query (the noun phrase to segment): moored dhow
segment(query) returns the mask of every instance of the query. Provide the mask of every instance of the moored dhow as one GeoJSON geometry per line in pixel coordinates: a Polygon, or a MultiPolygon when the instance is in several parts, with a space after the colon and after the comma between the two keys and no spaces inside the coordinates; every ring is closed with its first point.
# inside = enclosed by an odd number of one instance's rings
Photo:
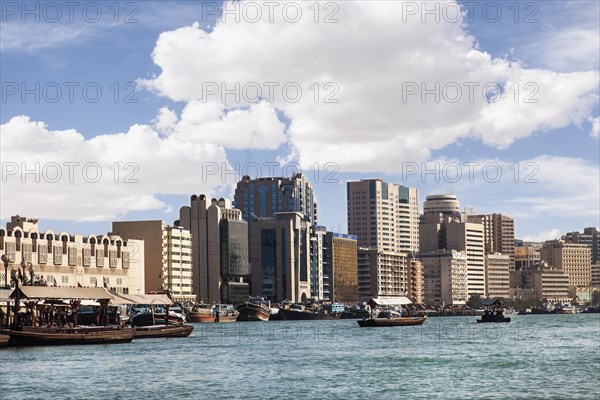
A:
{"type": "Polygon", "coordinates": [[[194,328],[193,326],[189,325],[155,325],[151,326],[147,326],[139,327],[134,328],[135,332],[134,337],[136,339],[145,338],[182,337],[186,337],[190,335],[194,328]]]}
{"type": "Polygon", "coordinates": [[[133,340],[135,332],[133,328],[109,327],[91,327],[57,328],[27,327],[22,330],[1,330],[0,334],[8,335],[10,338],[8,344],[12,346],[62,345],[104,344],[113,343],[127,343],[133,340]]]}
{"type": "Polygon", "coordinates": [[[264,300],[259,298],[257,300],[256,298],[241,304],[236,308],[239,314],[236,321],[268,321],[270,316],[270,308],[268,304],[265,304],[264,300]]]}

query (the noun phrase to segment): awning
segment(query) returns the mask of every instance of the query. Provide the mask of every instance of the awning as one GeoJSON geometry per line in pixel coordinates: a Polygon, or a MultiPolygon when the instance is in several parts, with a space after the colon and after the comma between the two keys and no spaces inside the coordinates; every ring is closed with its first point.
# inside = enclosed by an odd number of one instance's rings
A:
{"type": "Polygon", "coordinates": [[[386,297],[382,298],[374,298],[369,301],[369,304],[373,306],[373,305],[380,306],[390,306],[405,305],[412,304],[412,301],[406,297],[386,297]]]}
{"type": "MultiPolygon", "coordinates": [[[[90,288],[68,287],[27,286],[19,286],[19,297],[22,299],[74,299],[107,300],[111,300],[112,298],[111,294],[104,288],[90,288]]],[[[13,300],[16,296],[17,289],[14,289],[10,296],[13,300]]]]}
{"type": "Polygon", "coordinates": [[[10,301],[10,296],[11,290],[9,289],[0,289],[0,302],[6,302],[10,301]]]}
{"type": "Polygon", "coordinates": [[[112,294],[111,304],[119,305],[128,304],[136,304],[159,305],[171,305],[173,302],[167,295],[163,294],[143,294],[145,295],[137,294],[112,294]]]}
{"type": "Polygon", "coordinates": [[[502,304],[501,303],[500,299],[492,299],[488,298],[481,301],[481,305],[484,306],[493,306],[497,304],[498,303],[502,304]]]}

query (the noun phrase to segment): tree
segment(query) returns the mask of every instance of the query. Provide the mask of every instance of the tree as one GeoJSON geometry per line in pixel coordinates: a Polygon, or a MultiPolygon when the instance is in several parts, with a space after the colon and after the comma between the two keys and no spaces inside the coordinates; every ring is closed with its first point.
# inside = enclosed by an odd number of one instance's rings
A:
{"type": "Polygon", "coordinates": [[[481,303],[481,296],[478,294],[472,294],[469,299],[466,303],[467,306],[471,308],[475,308],[476,309],[480,307],[481,303]]]}

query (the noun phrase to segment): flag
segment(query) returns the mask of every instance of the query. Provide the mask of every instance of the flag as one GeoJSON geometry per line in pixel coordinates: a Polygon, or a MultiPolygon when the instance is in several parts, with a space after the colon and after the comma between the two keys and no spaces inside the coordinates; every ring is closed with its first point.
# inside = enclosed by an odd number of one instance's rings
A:
{"type": "Polygon", "coordinates": [[[81,288],[82,286],[78,281],[77,283],[77,287],[81,288]]]}

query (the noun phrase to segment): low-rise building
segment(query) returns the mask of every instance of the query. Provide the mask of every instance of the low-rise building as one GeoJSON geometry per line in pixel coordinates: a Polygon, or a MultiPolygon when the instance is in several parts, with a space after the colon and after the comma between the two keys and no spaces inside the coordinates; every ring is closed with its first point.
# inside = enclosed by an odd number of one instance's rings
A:
{"type": "Polygon", "coordinates": [[[532,268],[525,270],[510,271],[510,282],[511,292],[513,295],[531,290],[535,291],[535,299],[538,300],[551,303],[556,302],[571,302],[573,299],[569,292],[569,276],[562,270],[551,267],[546,263],[542,262],[532,268]]]}
{"type": "Polygon", "coordinates": [[[51,286],[72,287],[104,287],[115,293],[130,294],[145,293],[145,276],[144,269],[145,253],[143,240],[125,239],[118,235],[110,233],[102,235],[72,235],[65,231],[58,233],[48,230],[40,232],[38,225],[38,220],[17,216],[12,217],[6,228],[0,228],[0,252],[7,255],[9,259],[8,271],[0,271],[0,283],[9,282],[12,269],[19,269],[21,262],[26,262],[27,271],[20,271],[29,275],[29,280],[37,284],[47,284],[51,286]]]}
{"type": "Polygon", "coordinates": [[[375,297],[390,297],[407,296],[408,292],[408,258],[406,253],[401,253],[391,252],[375,249],[358,248],[358,288],[360,301],[367,301],[375,297]]]}

